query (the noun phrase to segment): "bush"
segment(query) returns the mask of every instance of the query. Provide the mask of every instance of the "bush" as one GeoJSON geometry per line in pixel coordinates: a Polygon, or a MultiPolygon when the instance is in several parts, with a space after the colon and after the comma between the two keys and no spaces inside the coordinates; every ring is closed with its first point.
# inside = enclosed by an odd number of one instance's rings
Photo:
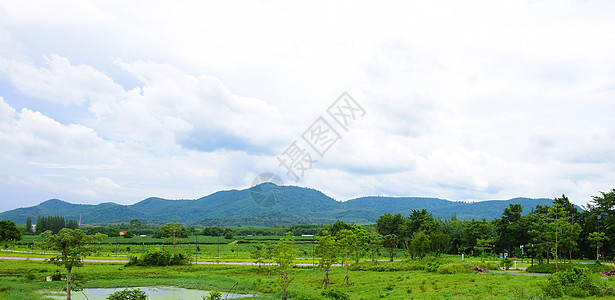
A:
{"type": "Polygon", "coordinates": [[[471,268],[468,264],[464,264],[456,263],[458,264],[452,263],[448,263],[450,264],[445,264],[438,267],[436,272],[440,274],[452,274],[465,273],[470,272],[470,268],[471,268]]]}
{"type": "Polygon", "coordinates": [[[344,300],[348,300],[350,299],[349,295],[342,291],[337,289],[329,289],[327,290],[323,290],[321,293],[321,295],[329,299],[344,300]]]}
{"type": "Polygon", "coordinates": [[[427,262],[424,269],[428,272],[436,272],[438,269],[442,264],[440,261],[435,260],[433,261],[427,262]]]}
{"type": "Polygon", "coordinates": [[[182,265],[187,263],[187,257],[183,254],[180,253],[176,254],[172,254],[168,252],[163,250],[156,249],[149,251],[140,258],[135,257],[131,257],[129,261],[125,266],[161,266],[178,265],[182,265]]]}
{"type": "Polygon", "coordinates": [[[121,291],[117,291],[107,297],[106,299],[111,300],[142,300],[147,299],[148,296],[147,296],[145,292],[140,290],[141,289],[126,289],[121,291]]]}
{"type": "Polygon", "coordinates": [[[505,258],[503,258],[501,262],[501,266],[505,268],[507,270],[511,269],[510,268],[513,264],[513,260],[507,257],[505,258]]]}
{"type": "Polygon", "coordinates": [[[613,295],[613,290],[607,287],[606,283],[600,279],[600,277],[592,273],[586,268],[575,266],[573,266],[567,270],[557,272],[551,275],[547,280],[546,284],[542,287],[545,293],[550,297],[558,298],[566,295],[574,297],[600,296],[613,295]]]}
{"type": "Polygon", "coordinates": [[[222,298],[222,294],[218,291],[211,291],[208,296],[202,296],[202,299],[205,300],[221,300],[222,298]]]}

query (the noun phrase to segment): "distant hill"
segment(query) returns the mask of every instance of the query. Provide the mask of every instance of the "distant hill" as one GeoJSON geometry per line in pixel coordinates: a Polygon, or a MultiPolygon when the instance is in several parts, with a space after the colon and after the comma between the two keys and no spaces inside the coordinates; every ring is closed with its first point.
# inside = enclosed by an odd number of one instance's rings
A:
{"type": "Polygon", "coordinates": [[[264,226],[323,223],[332,223],[339,219],[345,222],[360,224],[374,223],[380,215],[387,213],[409,215],[413,209],[426,209],[436,217],[449,220],[454,212],[459,220],[482,219],[492,220],[501,216],[503,209],[512,204],[521,204],[526,215],[537,205],[550,205],[553,200],[544,198],[540,199],[518,198],[507,200],[493,200],[468,203],[435,198],[409,197],[362,197],[342,202],[337,201],[317,190],[293,186],[275,186],[269,182],[249,189],[221,191],[195,200],[171,200],[151,197],[131,205],[121,205],[111,202],[95,205],[73,204],[56,199],[51,199],[33,207],[21,208],[0,213],[0,220],[12,220],[18,223],[25,223],[27,217],[31,216],[34,220],[38,216],[57,215],[76,220],[81,218],[83,224],[95,224],[128,221],[134,218],[151,221],[166,222],[180,222],[186,224],[213,226],[264,226]],[[262,206],[256,203],[251,195],[263,188],[276,189],[278,203],[270,207],[262,206]]]}

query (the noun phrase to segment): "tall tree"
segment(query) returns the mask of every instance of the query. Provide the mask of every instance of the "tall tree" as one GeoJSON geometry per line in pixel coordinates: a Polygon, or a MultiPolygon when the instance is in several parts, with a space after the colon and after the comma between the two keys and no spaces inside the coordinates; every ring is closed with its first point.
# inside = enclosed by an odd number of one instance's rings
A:
{"type": "Polygon", "coordinates": [[[353,231],[347,229],[339,231],[337,236],[338,238],[338,242],[341,260],[342,263],[345,268],[345,283],[348,287],[350,284],[349,280],[348,267],[349,254],[355,250],[357,242],[357,238],[353,231]]]}
{"type": "Polygon", "coordinates": [[[399,240],[398,236],[394,234],[388,234],[390,235],[385,235],[383,238],[383,244],[389,253],[390,259],[390,261],[393,261],[399,240]]]}
{"type": "Polygon", "coordinates": [[[93,236],[87,235],[79,229],[72,229],[64,228],[54,235],[52,231],[45,231],[42,235],[45,240],[44,242],[44,246],[49,249],[59,251],[58,255],[49,260],[59,266],[65,266],[67,273],[66,279],[67,285],[67,300],[71,300],[71,274],[72,268],[82,266],[82,259],[93,251],[92,242],[103,240],[107,236],[99,233],[93,236]]]}
{"type": "Polygon", "coordinates": [[[412,257],[416,257],[420,259],[424,258],[429,250],[431,246],[431,241],[429,236],[423,231],[417,231],[414,235],[411,241],[410,248],[412,257]]]}
{"type": "Polygon", "coordinates": [[[359,260],[361,252],[366,251],[368,248],[368,244],[371,238],[369,232],[363,229],[358,225],[353,225],[352,227],[352,231],[355,235],[356,237],[356,241],[354,250],[355,254],[355,263],[359,263],[359,260]]]}
{"type": "Polygon", "coordinates": [[[393,215],[389,213],[380,216],[376,222],[376,226],[377,232],[383,236],[394,234],[399,238],[403,224],[403,220],[401,214],[397,214],[393,215]]]}
{"type": "Polygon", "coordinates": [[[280,239],[274,251],[274,259],[278,265],[278,270],[279,274],[278,281],[282,288],[283,294],[283,300],[287,300],[287,289],[293,279],[289,278],[293,271],[294,262],[295,256],[295,252],[293,248],[293,243],[294,241],[288,232],[284,238],[280,239]]]}
{"type": "Polygon", "coordinates": [[[251,252],[251,258],[256,259],[258,266],[258,273],[261,273],[261,264],[263,263],[263,259],[265,255],[264,253],[265,251],[265,245],[261,243],[257,243],[253,248],[251,252]]]}
{"type": "Polygon", "coordinates": [[[32,226],[32,220],[31,216],[28,216],[26,222],[25,233],[27,234],[31,234],[33,233],[32,226]]]}
{"type": "Polygon", "coordinates": [[[267,276],[270,277],[271,275],[271,261],[273,257],[273,254],[275,247],[269,240],[265,245],[264,252],[264,257],[267,263],[268,267],[268,272],[267,276]]]}
{"type": "Polygon", "coordinates": [[[337,246],[337,242],[334,236],[330,235],[325,229],[318,238],[318,239],[315,251],[319,258],[319,267],[323,268],[324,274],[323,285],[323,289],[327,289],[329,281],[329,271],[332,264],[334,263],[338,253],[337,246]]]}
{"type": "Polygon", "coordinates": [[[380,234],[376,232],[371,232],[369,235],[369,242],[368,242],[371,254],[372,262],[377,262],[377,258],[380,246],[383,245],[383,236],[380,234]]]}
{"type": "Polygon", "coordinates": [[[177,242],[181,242],[181,238],[187,237],[187,233],[185,229],[181,225],[180,223],[176,222],[170,222],[161,227],[159,230],[154,233],[153,237],[158,238],[165,238],[173,244],[173,253],[175,253],[175,246],[177,242]]]}
{"type": "Polygon", "coordinates": [[[0,242],[1,242],[6,245],[8,242],[17,241],[21,239],[22,235],[22,233],[13,221],[9,220],[2,220],[4,221],[0,221],[0,242]]]}

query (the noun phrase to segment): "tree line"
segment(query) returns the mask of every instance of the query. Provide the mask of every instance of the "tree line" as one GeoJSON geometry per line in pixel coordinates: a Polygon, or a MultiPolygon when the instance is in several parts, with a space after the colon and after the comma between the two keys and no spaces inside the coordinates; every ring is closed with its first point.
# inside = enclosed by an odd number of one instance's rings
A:
{"type": "Polygon", "coordinates": [[[521,204],[511,204],[503,210],[501,217],[491,221],[482,220],[460,221],[453,215],[449,221],[436,218],[425,210],[413,210],[409,216],[387,214],[380,216],[376,223],[376,232],[382,237],[383,245],[389,249],[394,247],[403,249],[411,257],[421,258],[428,254],[437,256],[441,253],[478,255],[508,253],[509,257],[516,256],[534,257],[541,263],[555,258],[572,260],[576,258],[611,259],[615,257],[615,240],[611,239],[615,233],[615,190],[592,197],[585,210],[579,211],[565,195],[554,199],[551,205],[538,205],[524,216],[521,204]]]}

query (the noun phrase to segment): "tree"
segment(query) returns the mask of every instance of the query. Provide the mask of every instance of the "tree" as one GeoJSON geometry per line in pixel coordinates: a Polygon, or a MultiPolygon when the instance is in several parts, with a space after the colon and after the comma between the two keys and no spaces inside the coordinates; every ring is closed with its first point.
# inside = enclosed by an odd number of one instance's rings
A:
{"type": "Polygon", "coordinates": [[[8,242],[17,241],[21,239],[22,235],[21,231],[18,228],[14,222],[10,220],[2,220],[4,221],[0,221],[0,242],[1,242],[6,245],[8,242]]]}
{"type": "Polygon", "coordinates": [[[261,243],[258,243],[258,244],[254,246],[252,251],[251,252],[251,258],[256,259],[258,266],[258,273],[261,273],[261,265],[263,261],[265,248],[265,245],[261,243]]]}
{"type": "Polygon", "coordinates": [[[319,267],[323,268],[325,275],[323,281],[323,289],[327,289],[329,281],[329,271],[331,266],[334,262],[337,256],[337,243],[335,237],[330,235],[325,229],[318,238],[317,244],[315,248],[316,253],[319,257],[319,267]]]}
{"type": "Polygon", "coordinates": [[[55,250],[61,252],[56,256],[51,258],[49,261],[66,268],[67,274],[66,278],[67,286],[67,300],[71,300],[71,272],[73,267],[78,267],[82,265],[82,259],[93,251],[95,249],[89,244],[95,241],[103,240],[107,236],[99,233],[93,236],[88,235],[79,229],[74,229],[64,228],[54,235],[52,231],[47,231],[42,234],[42,236],[45,240],[43,245],[48,249],[55,250]]]}
{"type": "Polygon", "coordinates": [[[176,222],[170,222],[161,227],[156,233],[154,233],[153,237],[158,238],[165,238],[173,243],[173,253],[175,253],[175,248],[176,242],[181,242],[181,237],[187,237],[187,233],[185,229],[181,225],[180,223],[176,222]]]}
{"type": "Polygon", "coordinates": [[[141,221],[139,219],[135,218],[130,221],[130,225],[135,229],[139,229],[142,225],[141,221]]]}
{"type": "Polygon", "coordinates": [[[359,258],[362,251],[366,251],[368,248],[368,244],[371,238],[370,233],[363,229],[358,225],[353,225],[352,227],[352,231],[355,235],[356,237],[356,241],[354,250],[355,254],[355,263],[359,263],[359,258]]]}
{"type": "Polygon", "coordinates": [[[485,249],[489,249],[492,243],[492,240],[488,239],[482,239],[478,238],[476,242],[476,246],[474,248],[481,253],[481,260],[483,263],[485,262],[484,257],[484,253],[485,249]]]}
{"type": "Polygon", "coordinates": [[[393,261],[399,240],[398,236],[394,234],[388,234],[390,235],[385,235],[384,238],[383,244],[389,253],[390,259],[390,261],[393,261]]]}
{"type": "Polygon", "coordinates": [[[493,221],[495,226],[498,238],[498,245],[506,249],[509,253],[514,246],[519,245],[523,245],[529,242],[529,236],[527,233],[527,225],[524,218],[521,216],[523,209],[521,204],[509,204],[509,207],[503,210],[502,217],[493,221]]]}
{"type": "Polygon", "coordinates": [[[411,241],[410,245],[411,253],[412,257],[417,257],[421,259],[425,257],[431,246],[431,241],[429,236],[424,231],[420,231],[415,233],[411,241]]]}
{"type": "Polygon", "coordinates": [[[340,220],[337,220],[331,227],[331,235],[337,237],[338,233],[342,230],[350,230],[351,228],[351,226],[347,224],[340,220]]]}
{"type": "Polygon", "coordinates": [[[348,258],[349,254],[356,248],[357,241],[357,237],[352,231],[347,229],[344,229],[338,232],[338,244],[339,248],[338,248],[341,253],[341,258],[343,266],[344,264],[346,274],[345,277],[345,282],[346,286],[349,286],[350,282],[349,283],[348,266],[348,258]]]}
{"type": "Polygon", "coordinates": [[[605,233],[603,232],[597,233],[599,232],[593,232],[589,234],[588,240],[591,242],[596,244],[596,258],[598,261],[600,256],[598,252],[599,247],[601,247],[603,242],[609,240],[609,238],[605,236],[605,233]]]}
{"type": "Polygon", "coordinates": [[[25,233],[28,234],[28,235],[33,233],[32,228],[32,220],[31,216],[28,216],[26,222],[25,233]]]}
{"type": "Polygon", "coordinates": [[[224,233],[224,238],[227,239],[233,239],[234,237],[234,235],[233,230],[232,230],[229,228],[225,228],[224,233]]]}
{"type": "Polygon", "coordinates": [[[393,215],[389,213],[380,216],[376,223],[376,228],[377,232],[383,236],[393,234],[399,237],[402,229],[403,221],[401,214],[397,214],[393,215]]]}
{"type": "Polygon", "coordinates": [[[379,248],[383,243],[383,236],[377,232],[373,232],[369,234],[369,240],[368,244],[370,249],[372,260],[372,262],[377,262],[377,258],[379,250],[379,248]]]}
{"type": "Polygon", "coordinates": [[[268,266],[268,275],[266,276],[270,277],[271,275],[271,259],[273,258],[274,246],[271,242],[267,242],[266,246],[265,244],[264,254],[264,258],[266,259],[268,266]]]}
{"type": "Polygon", "coordinates": [[[283,291],[283,300],[287,299],[286,291],[292,280],[289,276],[292,274],[294,263],[295,256],[295,252],[293,248],[293,244],[294,240],[290,235],[290,233],[287,233],[285,238],[280,239],[274,250],[274,259],[278,265],[279,270],[279,274],[278,281],[283,291]]]}
{"type": "Polygon", "coordinates": [[[448,248],[450,240],[450,235],[446,234],[439,230],[438,230],[430,235],[431,243],[431,248],[435,255],[439,257],[441,252],[443,252],[448,248]]]}

